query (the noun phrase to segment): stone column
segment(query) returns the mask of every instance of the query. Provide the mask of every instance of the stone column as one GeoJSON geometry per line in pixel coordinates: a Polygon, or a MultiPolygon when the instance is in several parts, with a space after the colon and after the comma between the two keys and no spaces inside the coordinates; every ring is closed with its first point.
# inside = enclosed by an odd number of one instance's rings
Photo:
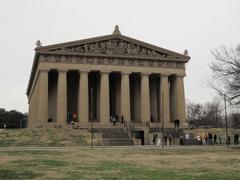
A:
{"type": "Polygon", "coordinates": [[[109,124],[110,120],[110,112],[109,89],[109,71],[103,71],[101,72],[100,89],[100,121],[101,123],[106,125],[109,124]]]}
{"type": "Polygon", "coordinates": [[[185,102],[184,88],[184,84],[183,80],[184,76],[181,76],[177,75],[174,80],[173,90],[173,94],[174,98],[173,97],[173,102],[175,105],[173,111],[173,120],[179,119],[180,121],[180,126],[183,126],[186,122],[185,102]]]}
{"type": "Polygon", "coordinates": [[[42,125],[46,124],[48,121],[48,71],[46,70],[39,70],[39,98],[38,115],[38,120],[37,124],[42,125]]]}
{"type": "Polygon", "coordinates": [[[67,71],[65,70],[59,70],[58,73],[58,78],[57,95],[57,123],[63,125],[67,124],[66,123],[67,117],[67,71]]]}
{"type": "Polygon", "coordinates": [[[151,73],[142,73],[141,76],[141,121],[144,122],[149,122],[150,120],[150,101],[149,84],[149,74],[151,73]]]}
{"type": "Polygon", "coordinates": [[[80,125],[87,127],[89,120],[89,103],[88,86],[88,73],[89,71],[84,70],[80,70],[79,73],[80,74],[79,81],[79,94],[78,99],[79,97],[78,103],[79,101],[78,113],[80,125]]]}
{"type": "Polygon", "coordinates": [[[170,120],[170,105],[169,100],[170,102],[169,95],[169,84],[168,75],[164,74],[161,74],[160,87],[160,117],[161,123],[164,122],[164,127],[168,128],[172,127],[170,120]]]}
{"type": "MultiPolygon", "coordinates": [[[[131,121],[130,106],[130,91],[129,80],[129,76],[130,72],[122,72],[121,75],[121,99],[120,97],[121,105],[121,114],[124,118],[125,121],[126,119],[129,123],[131,121]]],[[[121,118],[120,116],[119,118],[121,118]]]]}

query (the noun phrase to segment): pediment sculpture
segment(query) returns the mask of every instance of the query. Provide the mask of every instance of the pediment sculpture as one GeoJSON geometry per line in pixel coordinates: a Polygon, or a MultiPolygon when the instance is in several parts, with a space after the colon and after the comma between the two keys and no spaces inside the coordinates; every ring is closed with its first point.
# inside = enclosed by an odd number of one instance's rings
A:
{"type": "Polygon", "coordinates": [[[167,57],[167,54],[162,53],[152,49],[144,47],[138,44],[136,44],[119,39],[112,39],[110,40],[94,42],[83,44],[67,47],[66,47],[60,49],[54,50],[52,51],[63,52],[75,53],[86,54],[97,54],[116,55],[135,56],[156,57],[167,57]]]}

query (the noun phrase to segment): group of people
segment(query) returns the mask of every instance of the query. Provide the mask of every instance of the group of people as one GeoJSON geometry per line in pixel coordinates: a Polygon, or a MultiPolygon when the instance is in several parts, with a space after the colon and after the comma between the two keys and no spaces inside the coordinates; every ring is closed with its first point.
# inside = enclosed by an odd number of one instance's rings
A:
{"type": "Polygon", "coordinates": [[[77,120],[77,116],[76,112],[70,113],[68,111],[67,116],[67,124],[70,125],[74,125],[74,124],[77,120]]]}
{"type": "Polygon", "coordinates": [[[117,115],[113,115],[111,116],[110,117],[110,122],[112,122],[114,126],[115,126],[117,122],[123,123],[123,116],[119,119],[117,115]]]}
{"type": "MultiPolygon", "coordinates": [[[[173,145],[173,138],[171,134],[167,134],[163,136],[163,139],[164,145],[173,145]]],[[[153,134],[153,144],[160,144],[161,140],[160,137],[159,139],[157,134],[153,134]]]]}
{"type": "MultiPolygon", "coordinates": [[[[231,136],[228,136],[227,140],[226,141],[222,139],[221,135],[214,134],[210,133],[202,133],[197,135],[197,145],[221,145],[227,143],[230,145],[231,143],[231,136]]],[[[152,140],[153,144],[158,144],[156,145],[162,144],[162,140],[165,146],[166,145],[173,145],[173,136],[170,134],[166,134],[163,136],[163,140],[161,137],[158,137],[158,134],[153,134],[152,140]]],[[[189,144],[187,143],[188,142],[186,141],[191,139],[188,137],[180,136],[179,141],[179,145],[189,144]]],[[[239,135],[237,132],[233,137],[233,142],[236,146],[237,145],[240,143],[239,140],[239,135]]],[[[193,143],[192,145],[196,143],[191,142],[193,143]]]]}
{"type": "MultiPolygon", "coordinates": [[[[77,116],[76,112],[70,113],[68,111],[67,116],[67,124],[70,125],[74,125],[75,122],[77,122],[77,116]]],[[[114,126],[115,126],[117,122],[123,123],[123,117],[119,120],[118,116],[116,115],[114,115],[110,117],[110,122],[112,122],[114,126]]]]}
{"type": "MultiPolygon", "coordinates": [[[[210,133],[202,133],[197,135],[197,144],[202,145],[220,145],[225,142],[222,142],[222,138],[221,135],[214,134],[210,133]]],[[[235,145],[239,144],[239,134],[235,134],[234,137],[234,143],[235,145]]],[[[226,141],[227,144],[231,144],[231,138],[229,135],[226,141]]]]}
{"type": "Polygon", "coordinates": [[[197,144],[200,145],[210,145],[215,144],[213,145],[222,144],[222,140],[221,135],[217,136],[216,134],[208,133],[200,133],[202,134],[198,134],[197,137],[197,144]]]}

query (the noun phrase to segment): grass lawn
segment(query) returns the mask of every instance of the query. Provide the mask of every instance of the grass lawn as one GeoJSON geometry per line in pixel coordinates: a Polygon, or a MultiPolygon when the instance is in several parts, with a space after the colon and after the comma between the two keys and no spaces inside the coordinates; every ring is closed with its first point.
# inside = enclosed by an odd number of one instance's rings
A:
{"type": "Polygon", "coordinates": [[[91,149],[87,147],[37,148],[17,148],[11,147],[0,149],[0,179],[50,179],[139,179],[174,179],[178,180],[185,179],[213,179],[211,180],[233,179],[240,180],[240,148],[227,148],[221,147],[216,148],[212,147],[205,148],[201,147],[197,148],[172,148],[163,150],[158,148],[97,148],[91,149]]]}
{"type": "Polygon", "coordinates": [[[0,129],[0,147],[8,147],[13,146],[11,147],[20,146],[53,146],[77,146],[90,145],[90,138],[91,134],[87,130],[83,130],[68,128],[25,128],[23,129],[0,129]]]}

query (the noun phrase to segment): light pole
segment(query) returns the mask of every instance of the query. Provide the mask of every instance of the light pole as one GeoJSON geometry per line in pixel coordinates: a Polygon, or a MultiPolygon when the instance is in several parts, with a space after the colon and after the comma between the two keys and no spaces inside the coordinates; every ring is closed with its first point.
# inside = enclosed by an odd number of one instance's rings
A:
{"type": "Polygon", "coordinates": [[[93,88],[91,88],[90,91],[90,98],[91,96],[90,102],[91,104],[90,109],[90,113],[91,127],[91,150],[93,147],[93,88]]]}
{"type": "Polygon", "coordinates": [[[162,99],[161,97],[162,101],[162,114],[161,112],[162,116],[162,150],[164,147],[164,92],[162,92],[162,99]]]}
{"type": "Polygon", "coordinates": [[[225,121],[226,135],[226,140],[227,148],[229,146],[230,142],[228,138],[228,128],[227,117],[227,113],[226,100],[226,94],[224,94],[224,101],[225,115],[225,121]]]}

